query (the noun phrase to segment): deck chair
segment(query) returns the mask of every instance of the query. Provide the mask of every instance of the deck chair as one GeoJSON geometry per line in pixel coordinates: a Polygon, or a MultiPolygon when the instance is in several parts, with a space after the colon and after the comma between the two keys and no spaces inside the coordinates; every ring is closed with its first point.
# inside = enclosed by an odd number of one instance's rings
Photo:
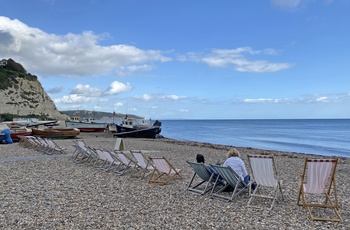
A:
{"type": "Polygon", "coordinates": [[[338,202],[336,190],[336,183],[334,177],[338,159],[310,159],[306,158],[305,160],[304,169],[301,178],[301,182],[298,197],[297,203],[307,208],[307,210],[312,220],[335,221],[341,222],[342,219],[338,211],[338,202]],[[315,212],[319,212],[317,216],[315,216],[315,212]]]}
{"type": "Polygon", "coordinates": [[[271,200],[271,204],[268,209],[270,212],[273,208],[280,192],[283,200],[282,184],[282,180],[280,180],[274,158],[272,155],[248,155],[249,164],[252,171],[252,176],[253,180],[257,185],[255,189],[251,195],[247,205],[249,207],[262,208],[262,206],[252,205],[252,201],[255,199],[266,200],[266,199],[271,200]]]}
{"type": "Polygon", "coordinates": [[[100,169],[104,171],[109,171],[114,165],[116,168],[116,169],[122,164],[112,153],[107,150],[103,149],[104,150],[101,150],[105,156],[106,161],[105,164],[100,167],[100,169]]]}
{"type": "Polygon", "coordinates": [[[149,158],[152,163],[154,167],[148,182],[157,184],[161,185],[165,185],[166,184],[177,177],[181,179],[182,179],[182,176],[180,175],[181,169],[177,169],[164,157],[149,157],[149,158]]]}
{"type": "Polygon", "coordinates": [[[60,146],[54,141],[48,138],[45,138],[44,140],[48,145],[49,147],[52,151],[52,153],[57,152],[55,153],[62,154],[69,154],[66,151],[67,149],[60,146]]]}
{"type": "Polygon", "coordinates": [[[214,177],[214,173],[209,172],[206,167],[203,163],[199,163],[187,161],[187,162],[191,167],[194,171],[194,174],[189,184],[188,183],[187,191],[203,195],[212,189],[214,185],[215,181],[214,177]]]}
{"type": "Polygon", "coordinates": [[[121,164],[118,166],[114,172],[118,175],[124,175],[126,172],[131,170],[138,166],[137,165],[130,157],[128,157],[124,152],[120,151],[114,151],[114,153],[121,164]]]}
{"type": "Polygon", "coordinates": [[[251,182],[247,184],[245,183],[241,177],[236,174],[236,173],[231,167],[227,166],[212,165],[212,166],[218,174],[219,175],[217,178],[211,192],[211,196],[212,198],[216,198],[224,200],[228,202],[233,200],[236,196],[240,194],[246,190],[248,190],[250,197],[251,191],[251,182]],[[220,186],[219,180],[219,176],[225,181],[225,185],[220,188],[217,187],[220,186]],[[231,186],[233,191],[228,193],[224,192],[229,186],[231,186]]]}
{"type": "Polygon", "coordinates": [[[152,171],[154,168],[152,165],[152,164],[144,155],[142,151],[138,150],[131,150],[131,153],[136,160],[136,163],[138,167],[135,168],[134,173],[130,176],[135,177],[139,177],[142,179],[149,175],[152,171]]]}

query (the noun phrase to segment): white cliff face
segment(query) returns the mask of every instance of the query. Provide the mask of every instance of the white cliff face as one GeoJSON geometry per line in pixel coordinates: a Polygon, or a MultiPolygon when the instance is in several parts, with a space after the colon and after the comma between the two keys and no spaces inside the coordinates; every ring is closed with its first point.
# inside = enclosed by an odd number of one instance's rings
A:
{"type": "Polygon", "coordinates": [[[26,115],[34,114],[37,115],[43,115],[51,119],[62,120],[66,120],[66,115],[60,113],[57,109],[54,103],[42,87],[41,83],[37,80],[30,80],[18,77],[16,78],[18,84],[3,90],[0,90],[0,114],[9,113],[9,114],[26,115]]]}

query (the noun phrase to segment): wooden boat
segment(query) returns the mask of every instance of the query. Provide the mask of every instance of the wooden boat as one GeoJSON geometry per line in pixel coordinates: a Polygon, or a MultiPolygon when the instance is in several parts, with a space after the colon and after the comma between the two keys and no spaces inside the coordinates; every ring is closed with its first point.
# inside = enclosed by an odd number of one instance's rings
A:
{"type": "Polygon", "coordinates": [[[120,137],[123,138],[127,137],[138,138],[156,138],[159,133],[161,132],[161,128],[159,126],[155,126],[155,127],[141,129],[124,132],[119,132],[113,135],[116,137],[120,137]]]}
{"type": "Polygon", "coordinates": [[[103,132],[105,131],[107,127],[107,123],[102,123],[94,122],[89,120],[85,122],[86,121],[79,121],[73,120],[75,121],[66,121],[66,127],[73,128],[77,128],[82,132],[103,132]]]}
{"type": "Polygon", "coordinates": [[[11,128],[10,126],[11,133],[10,135],[13,142],[17,142],[20,141],[19,135],[20,136],[28,136],[32,135],[32,131],[31,129],[24,126],[21,127],[13,126],[11,128]]]}
{"type": "Polygon", "coordinates": [[[80,134],[80,130],[76,128],[46,128],[40,129],[36,128],[32,128],[32,133],[34,136],[38,136],[42,137],[51,138],[63,139],[68,138],[74,138],[78,135],[80,134]]]}

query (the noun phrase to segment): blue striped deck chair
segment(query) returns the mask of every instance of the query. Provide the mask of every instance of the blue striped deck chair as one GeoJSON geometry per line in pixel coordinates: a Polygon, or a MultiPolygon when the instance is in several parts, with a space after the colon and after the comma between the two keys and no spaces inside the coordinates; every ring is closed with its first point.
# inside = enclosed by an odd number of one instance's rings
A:
{"type": "Polygon", "coordinates": [[[222,177],[226,184],[222,187],[218,189],[216,188],[219,184],[219,177],[217,177],[217,178],[211,192],[211,197],[214,198],[222,199],[227,201],[231,201],[238,195],[246,190],[250,191],[249,192],[249,197],[251,193],[251,183],[247,184],[242,180],[240,176],[238,176],[232,168],[228,166],[227,167],[216,165],[212,165],[212,166],[218,174],[218,175],[222,177]],[[231,186],[233,190],[232,192],[223,192],[230,186],[231,186]]]}
{"type": "Polygon", "coordinates": [[[204,164],[202,163],[191,162],[187,161],[187,163],[191,166],[194,171],[194,174],[188,186],[186,191],[192,192],[198,194],[203,195],[212,189],[214,185],[215,180],[214,179],[214,173],[209,172],[204,164]]]}

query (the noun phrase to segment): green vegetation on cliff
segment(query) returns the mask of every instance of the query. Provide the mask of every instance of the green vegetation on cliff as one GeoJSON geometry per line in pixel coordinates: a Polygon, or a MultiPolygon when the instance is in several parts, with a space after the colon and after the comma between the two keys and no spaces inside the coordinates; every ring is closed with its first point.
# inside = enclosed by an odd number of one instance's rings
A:
{"type": "Polygon", "coordinates": [[[33,81],[37,80],[37,76],[33,75],[32,75],[25,70],[21,64],[17,63],[11,59],[7,59],[9,60],[6,60],[6,65],[2,66],[0,66],[0,90],[2,90],[6,89],[10,87],[16,86],[19,82],[15,79],[17,78],[23,78],[28,80],[33,81]]]}

